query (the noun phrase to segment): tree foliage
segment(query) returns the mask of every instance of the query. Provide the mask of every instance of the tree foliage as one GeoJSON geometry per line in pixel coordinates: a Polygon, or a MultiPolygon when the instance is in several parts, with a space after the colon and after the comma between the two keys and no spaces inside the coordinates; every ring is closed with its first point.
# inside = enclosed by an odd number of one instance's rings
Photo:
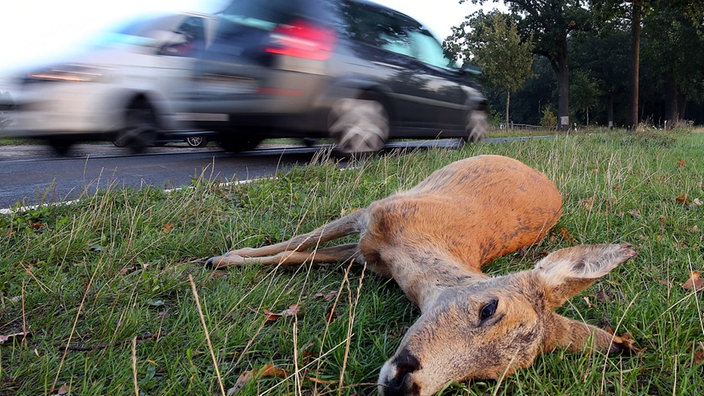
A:
{"type": "Polygon", "coordinates": [[[453,40],[445,40],[455,47],[446,48],[457,58],[461,55],[464,59],[470,59],[482,69],[483,80],[489,85],[501,91],[506,93],[506,103],[505,120],[507,126],[510,122],[510,95],[522,87],[527,77],[531,74],[532,62],[532,40],[521,40],[516,25],[511,20],[509,16],[496,11],[486,14],[480,11],[469,16],[461,26],[453,28],[453,40]]]}
{"type": "MultiPolygon", "coordinates": [[[[543,108],[548,105],[557,110],[559,123],[568,114],[579,122],[586,122],[587,112],[591,122],[620,126],[633,124],[634,117],[662,126],[685,119],[704,124],[704,7],[701,0],[635,0],[635,5],[640,5],[641,21],[634,25],[634,0],[471,0],[474,4],[504,3],[523,40],[533,37],[533,53],[541,57],[535,57],[533,74],[520,89],[511,94],[511,112],[514,121],[535,123],[540,121],[543,108]],[[638,36],[639,45],[633,47],[635,26],[642,32],[638,36]],[[637,67],[639,84],[635,85],[634,72],[637,67]],[[546,72],[544,58],[550,66],[546,72]],[[633,57],[637,48],[638,58],[633,57]]],[[[468,58],[474,56],[468,43],[453,41],[453,34],[445,43],[447,49],[468,58]]],[[[487,94],[492,108],[503,108],[506,95],[488,84],[487,94]]],[[[465,30],[481,30],[469,16],[463,25],[465,30]]],[[[470,0],[457,0],[462,3],[470,0]]]]}
{"type": "MultiPolygon", "coordinates": [[[[591,20],[588,10],[583,7],[587,5],[587,0],[504,0],[503,2],[517,21],[518,30],[524,38],[532,37],[534,41],[533,53],[546,57],[549,61],[558,79],[558,114],[560,121],[560,127],[564,129],[569,126],[569,76],[568,37],[571,32],[589,29],[591,25],[591,20]]],[[[475,4],[486,4],[489,0],[470,0],[475,4]]],[[[461,4],[467,0],[459,0],[461,4]]],[[[490,0],[497,3],[500,0],[490,0]]]]}
{"type": "Polygon", "coordinates": [[[601,92],[597,81],[588,71],[578,70],[573,73],[572,83],[570,89],[571,104],[573,102],[574,107],[582,111],[584,116],[585,124],[589,126],[589,111],[597,105],[601,92]]]}

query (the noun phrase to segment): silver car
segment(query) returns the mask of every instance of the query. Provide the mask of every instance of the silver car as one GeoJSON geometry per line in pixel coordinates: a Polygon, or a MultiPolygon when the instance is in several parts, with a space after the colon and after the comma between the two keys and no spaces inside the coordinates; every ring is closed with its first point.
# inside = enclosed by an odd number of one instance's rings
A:
{"type": "Polygon", "coordinates": [[[32,69],[23,74],[19,80],[20,90],[17,95],[14,111],[15,124],[1,133],[5,135],[42,139],[48,143],[60,154],[66,153],[74,142],[85,140],[112,140],[117,146],[125,146],[135,152],[141,152],[162,137],[162,131],[180,132],[182,138],[190,137],[193,145],[203,144],[203,138],[196,132],[182,130],[176,116],[180,111],[173,99],[183,93],[188,87],[195,55],[201,53],[210,46],[215,20],[208,15],[184,13],[176,13],[138,18],[130,21],[121,28],[108,32],[82,54],[62,62],[32,69]]]}

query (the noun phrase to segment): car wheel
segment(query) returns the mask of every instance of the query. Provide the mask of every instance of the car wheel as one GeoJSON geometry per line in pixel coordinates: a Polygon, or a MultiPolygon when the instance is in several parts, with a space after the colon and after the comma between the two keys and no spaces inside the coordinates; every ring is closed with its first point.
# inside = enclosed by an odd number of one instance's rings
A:
{"type": "Polygon", "coordinates": [[[225,151],[232,152],[238,152],[252,150],[258,146],[262,139],[254,137],[233,136],[221,135],[219,139],[219,144],[225,151]]]}
{"type": "Polygon", "coordinates": [[[192,147],[203,147],[207,145],[208,141],[206,137],[200,136],[195,136],[191,137],[187,137],[185,140],[188,145],[192,147]]]}
{"type": "Polygon", "coordinates": [[[382,104],[375,100],[355,99],[341,99],[334,104],[330,116],[329,131],[331,136],[335,141],[335,150],[343,154],[347,154],[377,152],[383,149],[389,135],[389,119],[387,111],[382,104]]]}
{"type": "Polygon", "coordinates": [[[486,136],[488,129],[488,124],[486,112],[481,110],[473,110],[467,115],[465,129],[466,135],[462,138],[466,142],[477,142],[481,140],[486,136]]]}
{"type": "Polygon", "coordinates": [[[133,153],[138,154],[143,152],[149,147],[154,145],[158,132],[158,128],[156,116],[152,107],[145,103],[137,103],[126,110],[126,117],[125,128],[118,133],[113,142],[118,147],[126,147],[133,153]]]}
{"type": "Polygon", "coordinates": [[[55,154],[59,156],[66,156],[70,151],[75,141],[72,139],[60,137],[52,137],[46,140],[47,143],[52,149],[55,154]]]}

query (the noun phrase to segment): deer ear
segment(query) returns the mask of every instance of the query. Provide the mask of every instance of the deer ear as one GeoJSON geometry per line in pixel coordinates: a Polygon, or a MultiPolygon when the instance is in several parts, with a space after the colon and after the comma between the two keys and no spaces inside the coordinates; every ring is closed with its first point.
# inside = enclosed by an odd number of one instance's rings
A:
{"type": "Polygon", "coordinates": [[[610,245],[583,245],[559,250],[550,254],[536,264],[533,270],[542,282],[545,294],[545,302],[548,309],[552,309],[560,306],[566,301],[608,273],[617,266],[635,256],[636,252],[627,244],[614,244],[610,245]]]}

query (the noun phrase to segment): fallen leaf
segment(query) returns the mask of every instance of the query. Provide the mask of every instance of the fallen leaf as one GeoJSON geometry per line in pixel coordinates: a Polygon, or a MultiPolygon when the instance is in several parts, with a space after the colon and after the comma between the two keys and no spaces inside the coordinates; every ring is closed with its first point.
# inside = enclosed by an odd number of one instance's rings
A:
{"type": "Polygon", "coordinates": [[[583,299],[586,303],[589,308],[593,308],[593,305],[588,297],[584,296],[586,297],[583,297],[583,299]]]}
{"type": "Polygon", "coordinates": [[[0,335],[0,345],[2,345],[6,342],[14,340],[14,339],[27,337],[31,336],[29,332],[17,332],[19,333],[15,333],[7,335],[0,335]]]}
{"type": "Polygon", "coordinates": [[[599,290],[596,295],[597,302],[598,301],[603,303],[605,302],[607,303],[611,301],[611,299],[608,294],[604,291],[603,290],[599,290]]]}
{"type": "Polygon", "coordinates": [[[276,377],[280,378],[288,376],[288,371],[277,368],[272,364],[270,363],[257,370],[252,370],[246,371],[240,374],[234,387],[228,389],[227,396],[236,395],[245,385],[253,380],[270,377],[276,377]]]}
{"type": "Polygon", "coordinates": [[[694,352],[694,356],[693,356],[695,365],[696,364],[699,364],[704,363],[704,350],[700,349],[698,349],[698,350],[694,352]]]}
{"type": "Polygon", "coordinates": [[[678,159],[677,161],[677,165],[680,167],[685,167],[686,165],[686,161],[682,159],[678,159]]]}
{"type": "MultiPolygon", "coordinates": [[[[625,353],[634,354],[638,354],[642,353],[643,349],[642,349],[637,346],[635,341],[630,334],[627,333],[622,335],[613,335],[613,343],[621,347],[625,353]]],[[[606,329],[611,333],[613,333],[610,329],[606,329]]]]}
{"type": "Polygon", "coordinates": [[[593,208],[595,201],[595,200],[593,197],[591,198],[581,201],[581,205],[586,209],[590,210],[593,208]]]}
{"type": "Polygon", "coordinates": [[[675,201],[684,203],[686,205],[690,205],[691,202],[688,200],[686,195],[685,194],[681,194],[681,195],[675,198],[675,201]]]}
{"type": "MultiPolygon", "coordinates": [[[[227,396],[234,396],[245,386],[251,381],[266,378],[285,378],[290,375],[288,371],[275,367],[273,364],[269,363],[257,370],[251,370],[241,373],[236,382],[235,386],[227,390],[227,396]]],[[[323,384],[332,384],[337,382],[337,380],[323,380],[315,377],[305,376],[304,378],[314,383],[323,384]]]]}
{"type": "Polygon", "coordinates": [[[167,222],[163,227],[162,229],[164,233],[168,233],[172,231],[173,227],[173,224],[169,222],[167,222]]]}
{"type": "Polygon", "coordinates": [[[659,284],[661,284],[670,287],[672,286],[670,282],[664,279],[658,278],[657,280],[659,284]]]}
{"type": "Polygon", "coordinates": [[[642,217],[641,212],[637,209],[631,209],[633,210],[629,210],[629,214],[630,214],[634,217],[640,219],[642,217]]]}
{"type": "Polygon", "coordinates": [[[572,243],[576,241],[575,240],[571,235],[567,228],[563,227],[558,230],[558,231],[560,235],[563,239],[568,241],[572,243]]]}
{"type": "Polygon", "coordinates": [[[338,309],[339,308],[336,304],[332,304],[327,308],[325,316],[327,323],[331,323],[340,316],[338,309]]]}
{"type": "Polygon", "coordinates": [[[275,321],[282,317],[288,317],[297,315],[300,311],[300,305],[296,304],[292,304],[289,308],[277,313],[278,312],[274,312],[264,309],[263,311],[266,316],[266,321],[271,322],[275,321]]]}
{"type": "Polygon", "coordinates": [[[326,301],[329,301],[333,299],[337,296],[338,292],[339,291],[332,291],[328,293],[317,293],[313,295],[313,298],[323,298],[325,302],[326,301]]]}
{"type": "Polygon", "coordinates": [[[700,278],[700,272],[696,271],[692,271],[688,280],[682,284],[682,287],[687,290],[693,289],[695,291],[700,291],[704,290],[704,279],[700,278]]]}
{"type": "Polygon", "coordinates": [[[221,278],[226,277],[228,276],[228,272],[220,270],[214,270],[216,271],[212,271],[208,276],[208,279],[212,280],[213,279],[217,279],[221,278]]]}
{"type": "Polygon", "coordinates": [[[68,394],[70,390],[70,386],[67,384],[63,384],[58,390],[56,393],[52,394],[52,396],[63,396],[68,394]]]}

